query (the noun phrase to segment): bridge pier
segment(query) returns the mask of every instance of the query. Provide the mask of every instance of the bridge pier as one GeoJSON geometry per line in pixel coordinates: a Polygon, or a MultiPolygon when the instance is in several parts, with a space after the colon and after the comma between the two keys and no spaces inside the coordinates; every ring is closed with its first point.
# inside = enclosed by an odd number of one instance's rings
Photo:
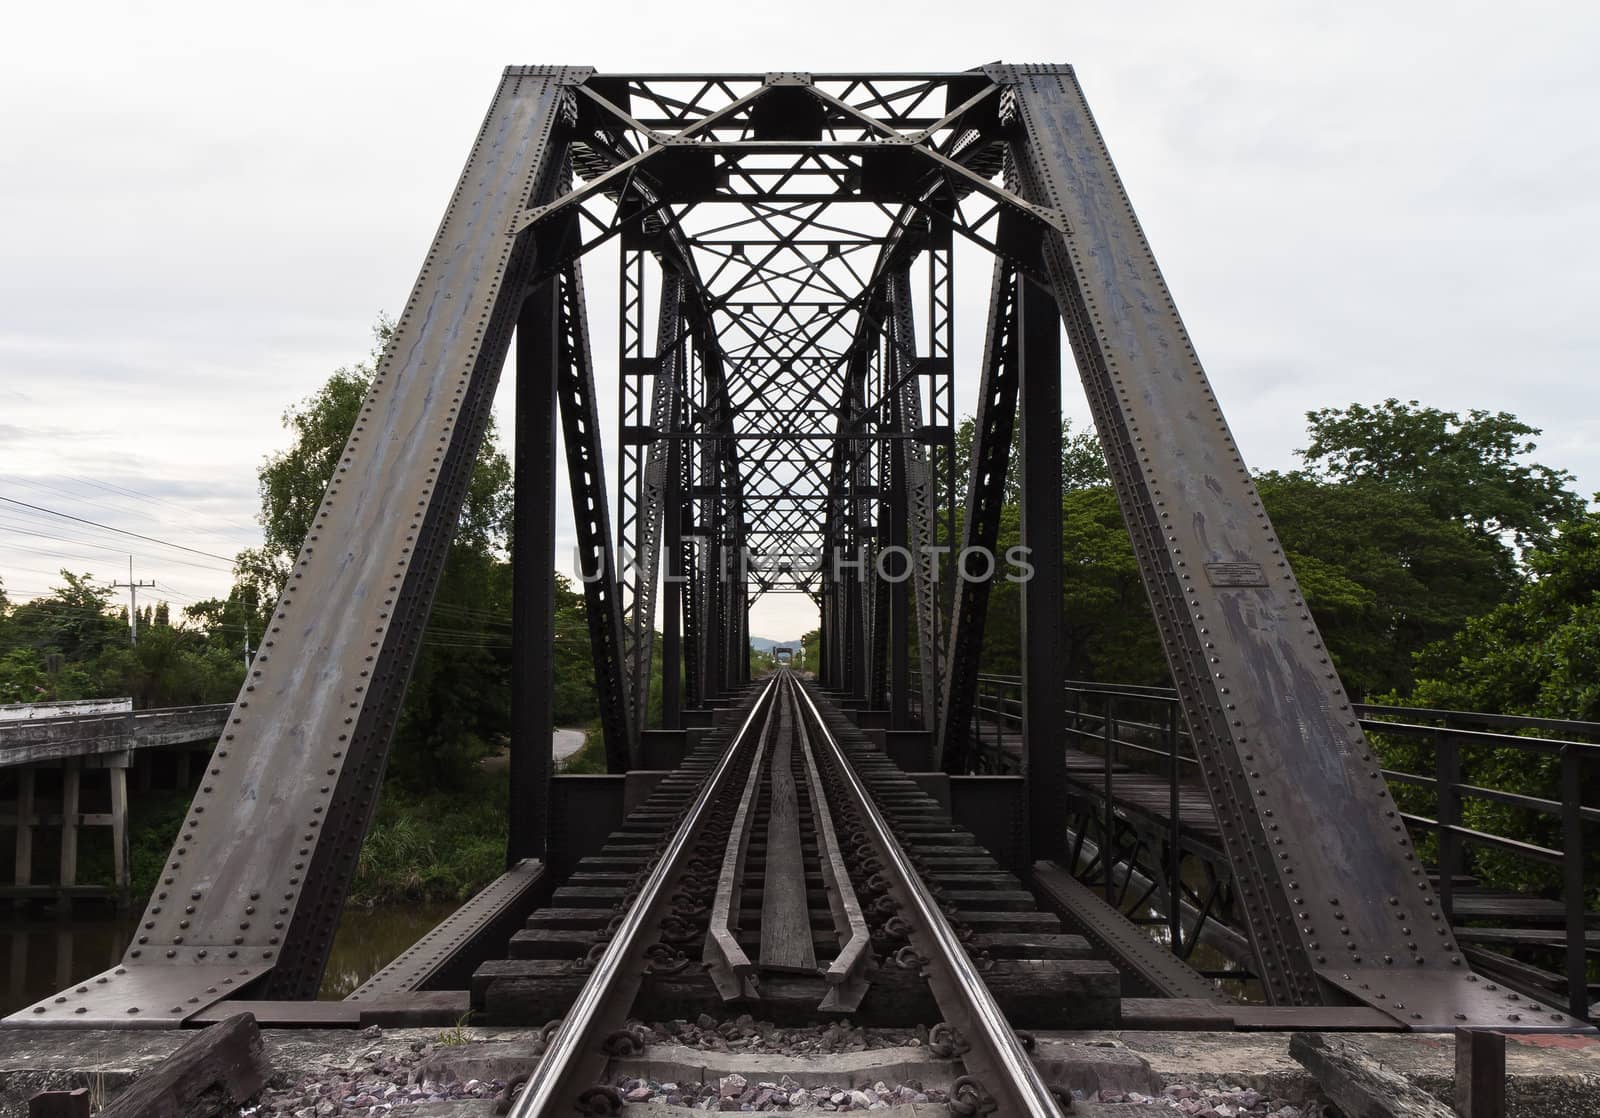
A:
{"type": "Polygon", "coordinates": [[[14,871],[12,885],[0,888],[0,895],[8,895],[19,902],[37,898],[67,899],[100,891],[78,884],[81,829],[87,825],[110,828],[114,879],[110,892],[120,907],[128,902],[130,889],[127,776],[133,757],[131,751],[96,756],[66,758],[57,764],[22,765],[15,770],[16,790],[10,816],[0,816],[0,825],[9,825],[14,831],[14,871]],[[55,883],[34,884],[36,830],[45,826],[59,829],[59,856],[55,883]],[[82,807],[84,772],[98,770],[106,772],[107,811],[83,812],[82,807]],[[37,789],[40,769],[59,767],[61,785],[57,811],[42,811],[37,789]]]}

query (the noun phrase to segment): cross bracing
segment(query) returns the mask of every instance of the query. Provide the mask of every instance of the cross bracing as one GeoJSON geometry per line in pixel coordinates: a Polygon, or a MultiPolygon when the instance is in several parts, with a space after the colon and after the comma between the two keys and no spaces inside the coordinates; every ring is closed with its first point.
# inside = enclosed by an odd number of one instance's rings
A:
{"type": "Polygon", "coordinates": [[[1492,1016],[1433,900],[1355,716],[1070,67],[997,65],[953,73],[607,75],[582,67],[512,67],[506,71],[215,758],[125,966],[29,1022],[121,1023],[134,1004],[154,1022],[180,1022],[236,983],[278,998],[314,993],[377,795],[394,722],[501,370],[516,342],[518,686],[514,693],[512,858],[547,855],[563,838],[547,819],[549,647],[556,422],[563,436],[610,767],[644,768],[653,666],[667,664],[661,719],[713,703],[746,681],[749,605],[767,593],[805,593],[820,610],[821,682],[906,729],[925,729],[943,768],[959,775],[976,763],[967,734],[982,643],[984,591],[949,578],[939,548],[994,548],[1009,451],[1018,444],[1023,495],[1019,526],[1035,572],[1022,586],[1023,829],[1033,858],[1059,854],[1061,796],[1060,335],[1064,324],[1159,628],[1178,703],[1219,818],[1266,995],[1282,1005],[1378,1000],[1366,991],[1404,986],[1412,1013],[1429,1027],[1492,1016]],[[957,283],[990,284],[982,367],[958,370],[953,342],[957,283]],[[581,257],[601,249],[621,256],[619,322],[590,329],[581,257]],[[616,338],[620,357],[616,423],[600,415],[592,349],[616,338]],[[955,377],[979,383],[972,459],[954,460],[955,377]],[[956,276],[951,248],[958,236],[994,254],[992,276],[956,276]],[[905,549],[904,579],[874,577],[888,549],[905,549]],[[619,476],[607,484],[602,446],[615,437],[619,476]]]}

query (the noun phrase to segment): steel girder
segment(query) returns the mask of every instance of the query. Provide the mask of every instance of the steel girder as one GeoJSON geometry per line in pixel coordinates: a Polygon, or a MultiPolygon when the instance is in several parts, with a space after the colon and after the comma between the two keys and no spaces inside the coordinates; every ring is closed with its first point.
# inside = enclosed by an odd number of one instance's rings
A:
{"type": "MultiPolygon", "coordinates": [[[[29,1009],[30,1023],[172,1023],[273,969],[266,996],[304,995],[314,989],[375,797],[394,720],[519,307],[540,279],[559,278],[563,310],[559,394],[587,569],[602,576],[587,588],[612,766],[626,766],[637,720],[637,641],[626,647],[601,471],[597,417],[576,257],[615,236],[676,272],[696,343],[681,427],[674,428],[693,567],[683,609],[690,696],[709,698],[744,676],[748,584],[720,575],[725,549],[754,541],[774,554],[872,545],[887,461],[923,456],[914,408],[927,367],[892,305],[898,276],[948,232],[970,238],[1010,262],[1024,288],[1017,324],[1026,476],[1052,476],[1044,455],[1055,408],[1029,409],[1030,383],[1048,397],[1055,315],[1065,318],[1210,791],[1271,998],[1288,1003],[1351,997],[1384,1007],[1406,1026],[1514,1025],[1513,1009],[1468,977],[1368,750],[1069,69],[993,67],[959,74],[605,75],[549,68],[508,69],[211,769],[125,965],[83,994],[29,1009]],[[555,192],[568,158],[581,181],[555,192]],[[806,464],[832,456],[823,484],[806,464]],[[1008,151],[1018,177],[996,183],[1008,151]]],[[[1044,581],[1027,590],[1030,810],[1038,849],[1049,849],[1056,664],[1038,655],[1059,592],[1044,581]]],[[[862,698],[880,625],[861,581],[822,571],[828,672],[862,698]]],[[[1047,547],[1055,493],[1032,489],[1023,521],[1035,544],[1047,547]]],[[[964,635],[951,632],[951,665],[923,676],[951,683],[943,736],[952,734],[964,635]]],[[[918,637],[935,664],[943,649],[936,603],[918,637]]],[[[931,502],[919,538],[938,542],[931,502]]],[[[811,594],[816,580],[793,578],[787,588],[811,594]]],[[[762,571],[762,593],[782,585],[762,571]]]]}
{"type": "Polygon", "coordinates": [[[612,541],[589,332],[580,265],[575,259],[562,270],[560,281],[561,311],[557,393],[568,463],[578,549],[608,768],[615,773],[639,766],[638,739],[633,722],[624,655],[621,593],[612,541]]]}
{"type": "Polygon", "coordinates": [[[557,68],[513,68],[504,75],[418,280],[407,302],[220,742],[122,965],[15,1016],[36,1025],[172,1025],[266,975],[255,987],[269,997],[309,997],[315,993],[376,799],[399,709],[531,272],[535,242],[510,234],[518,212],[533,200],[561,162],[559,120],[570,107],[570,87],[589,73],[557,68]]]}
{"type": "MultiPolygon", "coordinates": [[[[1015,344],[1017,272],[1009,262],[997,258],[994,264],[967,493],[961,535],[956,552],[957,563],[974,548],[977,554],[993,555],[997,542],[1015,421],[1019,380],[1015,344]]],[[[938,724],[933,765],[953,773],[966,772],[972,757],[970,741],[990,587],[989,579],[964,579],[956,569],[945,670],[944,708],[938,724]]]]}
{"type": "Polygon", "coordinates": [[[1024,278],[1017,293],[1015,342],[1019,371],[1020,498],[1019,539],[1033,570],[1020,584],[1022,708],[1022,760],[1027,789],[1029,850],[1034,859],[1058,859],[1065,850],[1066,835],[1059,813],[1067,794],[1065,763],[1065,714],[1062,687],[1062,606],[1063,602],[1062,507],[1061,350],[1059,316],[1050,291],[1024,278]]]}
{"type": "Polygon", "coordinates": [[[889,387],[895,394],[895,413],[901,434],[909,436],[891,444],[900,461],[905,487],[906,544],[912,552],[912,584],[916,606],[922,718],[926,728],[934,731],[940,707],[940,697],[943,681],[943,635],[942,602],[938,586],[939,558],[936,529],[937,509],[932,470],[919,436],[922,430],[920,378],[925,364],[918,352],[909,271],[894,272],[890,281],[892,308],[891,329],[894,383],[889,387]]]}
{"type": "Polygon", "coordinates": [[[625,641],[635,733],[643,729],[646,720],[654,649],[654,630],[661,540],[670,451],[676,442],[674,426],[683,341],[680,276],[670,269],[662,274],[655,358],[638,362],[639,373],[630,372],[626,345],[624,351],[622,401],[636,400],[642,408],[644,376],[651,377],[649,429],[625,412],[623,418],[622,447],[625,452],[631,448],[646,447],[642,464],[637,453],[623,455],[624,473],[619,486],[626,499],[621,532],[625,567],[624,590],[625,641]]]}
{"type": "Polygon", "coordinates": [[[549,280],[537,286],[525,299],[516,327],[516,404],[513,453],[514,487],[512,554],[512,669],[507,868],[526,858],[543,858],[547,851],[552,753],[548,739],[553,720],[553,674],[556,512],[558,483],[556,465],[557,369],[561,360],[559,280],[549,280]]]}
{"type": "Polygon", "coordinates": [[[1354,713],[1070,67],[996,67],[987,72],[1007,88],[1015,110],[1012,147],[1024,196],[1061,214],[1070,232],[1044,237],[1044,256],[1156,615],[1166,654],[1219,819],[1266,990],[1273,1002],[1313,1004],[1349,996],[1380,1006],[1410,1027],[1454,1028],[1462,1020],[1505,1023],[1514,1006],[1471,977],[1404,829],[1354,713]]]}

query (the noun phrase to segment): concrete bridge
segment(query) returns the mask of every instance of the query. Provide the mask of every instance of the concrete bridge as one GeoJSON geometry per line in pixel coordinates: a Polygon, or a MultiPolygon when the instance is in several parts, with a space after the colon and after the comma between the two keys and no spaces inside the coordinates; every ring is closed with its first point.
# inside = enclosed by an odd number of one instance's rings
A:
{"type": "Polygon", "coordinates": [[[210,752],[221,735],[231,706],[223,704],[144,710],[106,710],[104,700],[83,704],[59,704],[45,717],[30,717],[26,707],[8,707],[0,719],[0,789],[9,790],[10,810],[0,815],[0,827],[9,828],[14,836],[14,873],[10,886],[0,886],[0,895],[17,899],[104,896],[126,899],[130,883],[128,848],[128,775],[132,769],[140,786],[148,789],[153,766],[149,750],[175,750],[175,786],[188,789],[190,755],[196,751],[210,752]],[[113,885],[84,886],[78,883],[80,831],[85,826],[109,827],[112,841],[113,885]],[[59,832],[59,866],[55,882],[35,883],[36,837],[41,828],[59,832]],[[85,775],[92,775],[91,786],[85,787],[85,775]]]}

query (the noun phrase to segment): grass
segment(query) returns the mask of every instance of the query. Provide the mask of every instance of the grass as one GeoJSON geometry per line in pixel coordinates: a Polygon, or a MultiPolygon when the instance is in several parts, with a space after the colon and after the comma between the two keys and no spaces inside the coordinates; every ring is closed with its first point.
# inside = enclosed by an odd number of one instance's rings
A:
{"type": "Polygon", "coordinates": [[[437,1035],[436,1042],[440,1047],[455,1047],[462,1046],[468,1043],[470,1038],[465,1031],[465,1026],[472,1014],[470,1010],[458,1019],[453,1028],[441,1032],[437,1035]]]}
{"type": "MultiPolygon", "coordinates": [[[[128,825],[130,889],[134,901],[141,901],[153,892],[192,800],[192,793],[185,790],[147,790],[130,793],[128,825]]],[[[114,882],[112,848],[109,827],[85,827],[80,832],[78,879],[81,883],[111,886],[114,882]]],[[[52,861],[47,876],[35,880],[55,880],[56,866],[52,861]]],[[[47,846],[36,841],[36,848],[47,846]]]]}
{"type": "Polygon", "coordinates": [[[501,768],[474,771],[458,789],[413,792],[391,784],[385,787],[375,819],[361,851],[350,895],[350,903],[375,904],[408,901],[459,901],[467,899],[504,870],[509,788],[509,772],[501,768]]]}

